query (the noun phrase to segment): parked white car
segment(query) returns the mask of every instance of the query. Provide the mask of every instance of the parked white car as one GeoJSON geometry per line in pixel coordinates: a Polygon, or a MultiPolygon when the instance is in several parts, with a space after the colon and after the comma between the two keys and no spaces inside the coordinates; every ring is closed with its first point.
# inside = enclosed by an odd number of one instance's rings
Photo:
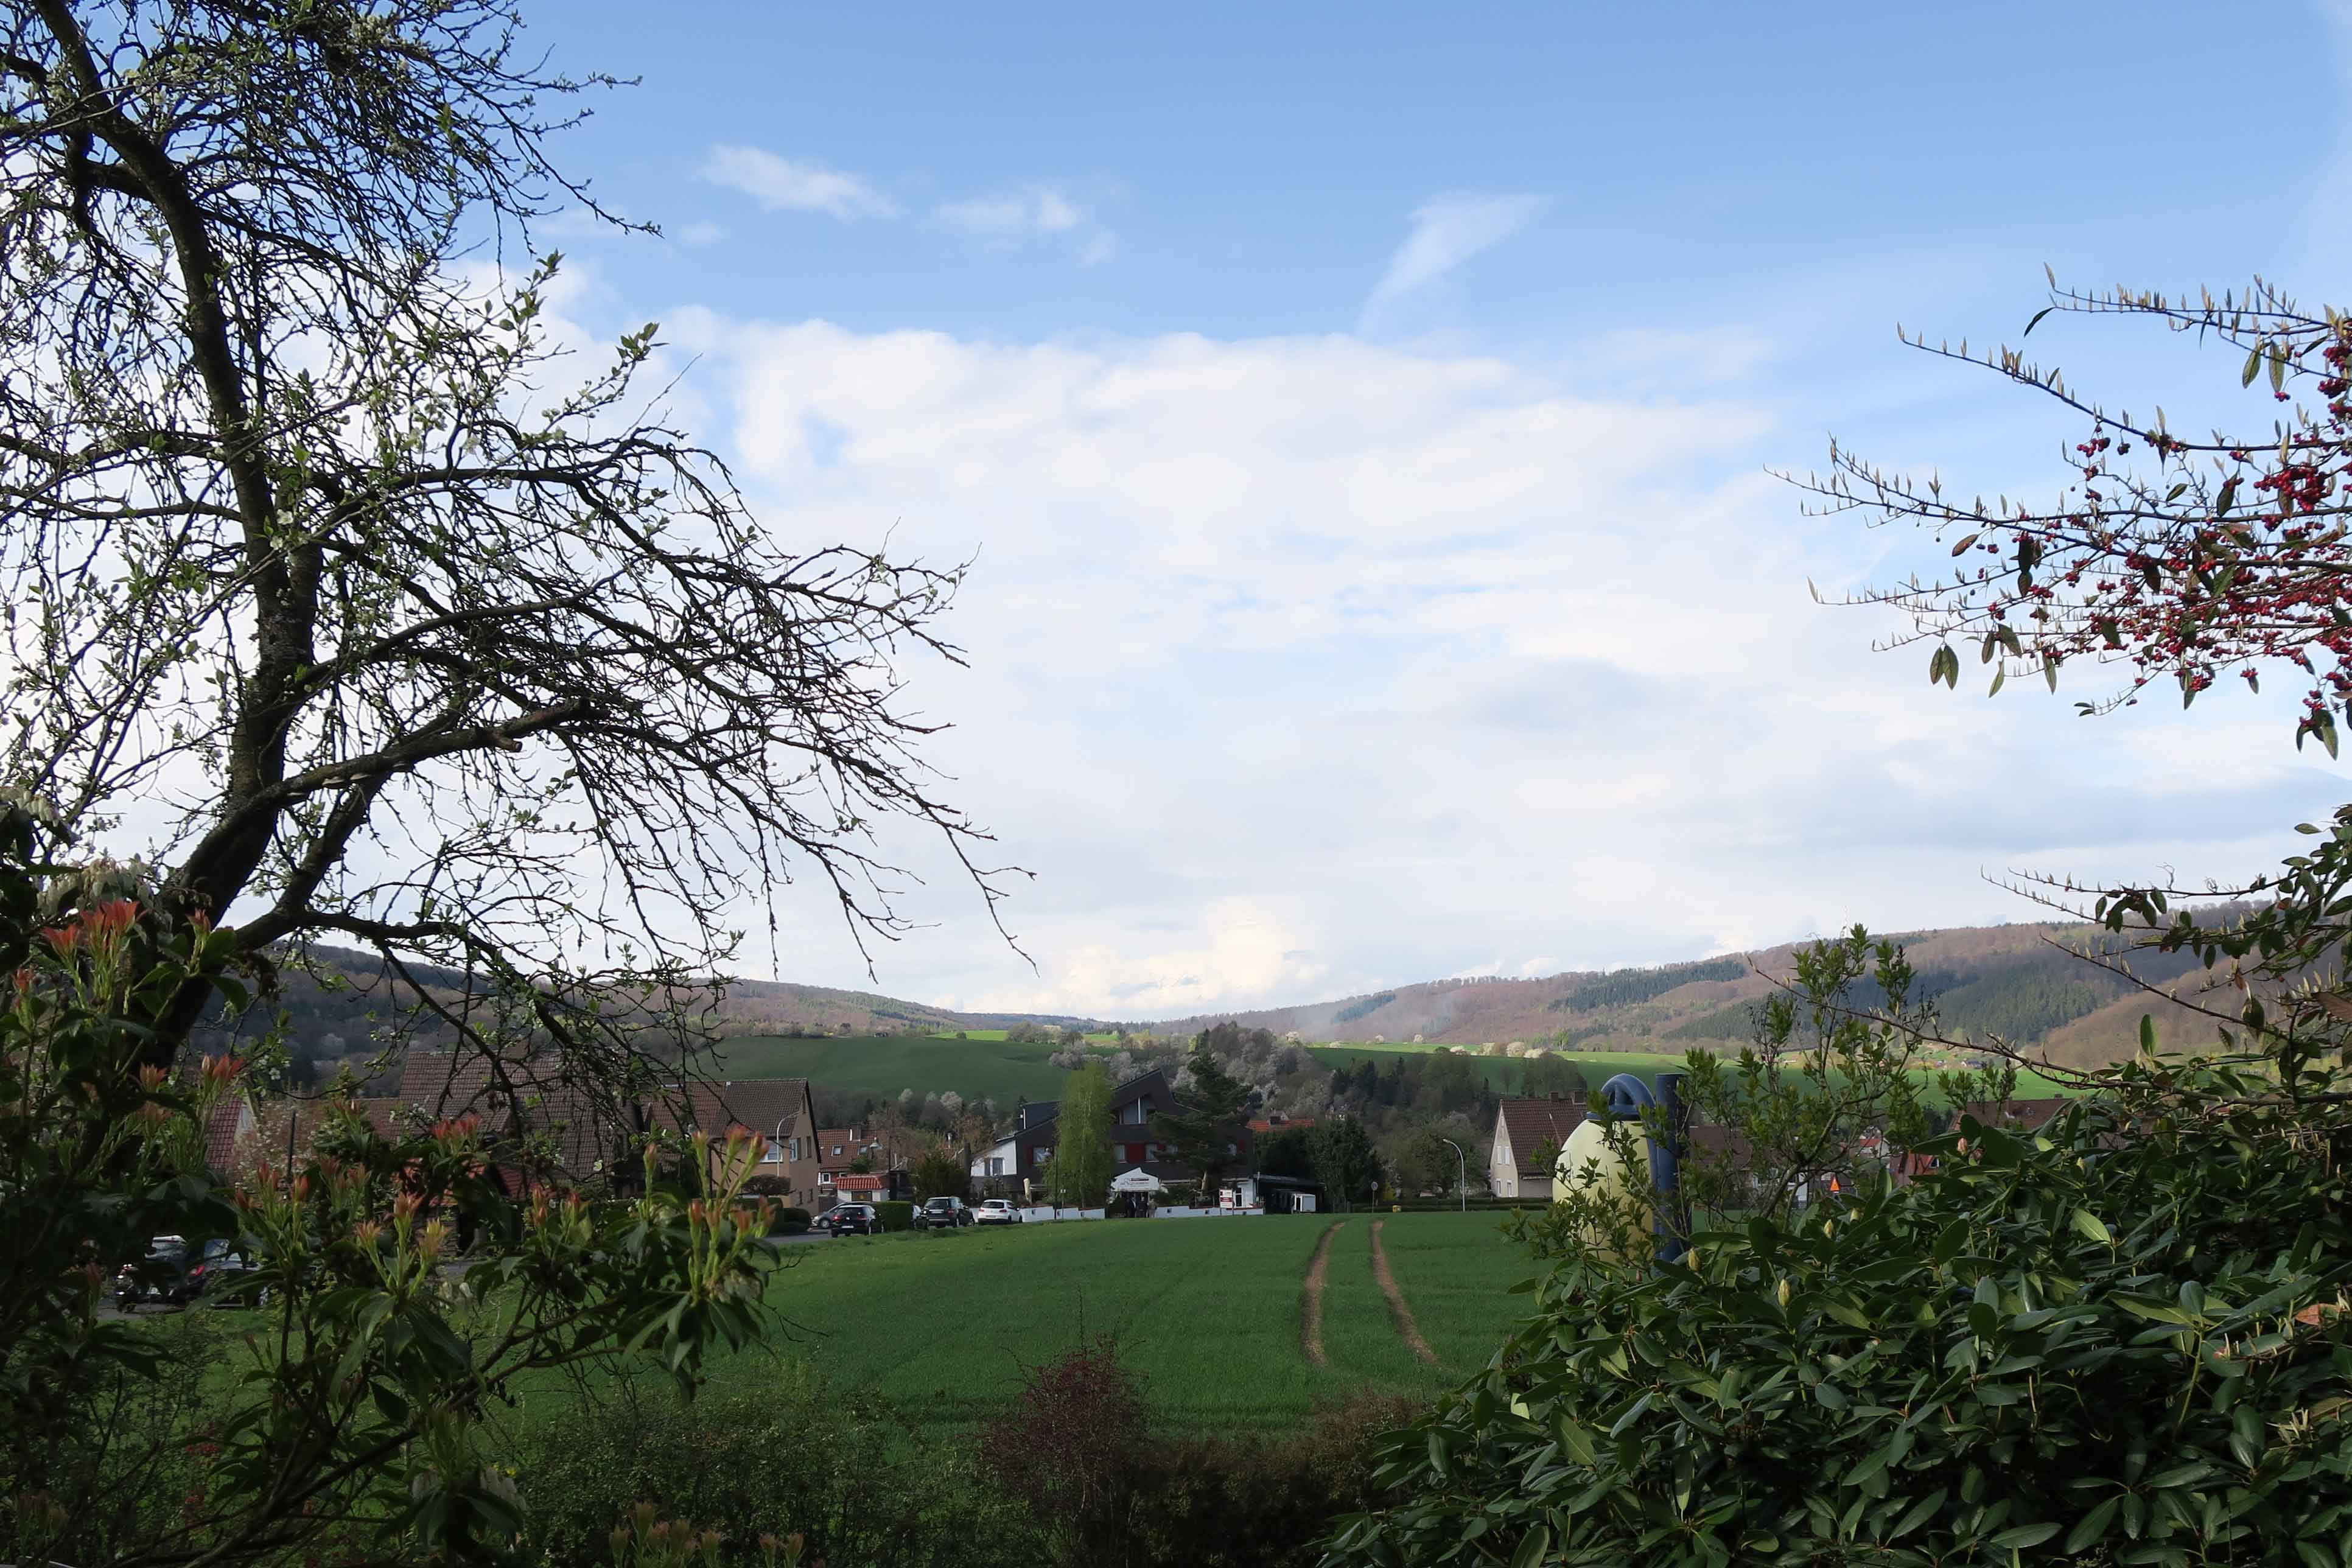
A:
{"type": "Polygon", "coordinates": [[[1000,1198],[983,1200],[975,1210],[975,1223],[982,1225],[1016,1223],[1024,1222],[1024,1215],[1010,1201],[1000,1198]]]}

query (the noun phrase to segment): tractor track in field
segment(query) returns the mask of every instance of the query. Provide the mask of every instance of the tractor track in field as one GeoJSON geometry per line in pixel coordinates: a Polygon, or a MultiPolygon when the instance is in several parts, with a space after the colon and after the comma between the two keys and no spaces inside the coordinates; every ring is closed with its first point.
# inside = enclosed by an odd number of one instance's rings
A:
{"type": "Polygon", "coordinates": [[[1389,1306],[1393,1323],[1400,1336],[1415,1355],[1426,1364],[1437,1364],[1438,1357],[1421,1333],[1409,1306],[1388,1262],[1381,1239],[1384,1220],[1373,1220],[1370,1234],[1372,1271],[1389,1306]]]}
{"type": "Polygon", "coordinates": [[[1319,1239],[1304,1277],[1301,1302],[1301,1351],[1309,1364],[1319,1367],[1328,1363],[1322,1339],[1323,1301],[1328,1279],[1328,1257],[1335,1236],[1347,1222],[1340,1218],[1328,1226],[1319,1239]]]}

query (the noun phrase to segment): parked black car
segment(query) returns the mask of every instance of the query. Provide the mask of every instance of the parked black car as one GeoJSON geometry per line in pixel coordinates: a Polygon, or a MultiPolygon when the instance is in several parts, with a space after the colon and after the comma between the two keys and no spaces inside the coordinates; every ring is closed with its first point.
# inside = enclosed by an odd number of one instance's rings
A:
{"type": "Polygon", "coordinates": [[[152,1238],[145,1259],[121,1268],[114,1287],[118,1308],[129,1312],[146,1300],[184,1305],[210,1291],[216,1290],[250,1270],[252,1265],[230,1240],[215,1238],[194,1249],[181,1237],[167,1236],[152,1238]]]}
{"type": "Polygon", "coordinates": [[[868,1235],[877,1234],[880,1228],[877,1212],[873,1205],[860,1203],[844,1203],[829,1212],[832,1234],[837,1237],[848,1234],[868,1235]]]}
{"type": "Polygon", "coordinates": [[[973,1224],[972,1211],[959,1198],[951,1196],[938,1196],[929,1200],[915,1214],[913,1222],[918,1228],[951,1228],[973,1224]]]}

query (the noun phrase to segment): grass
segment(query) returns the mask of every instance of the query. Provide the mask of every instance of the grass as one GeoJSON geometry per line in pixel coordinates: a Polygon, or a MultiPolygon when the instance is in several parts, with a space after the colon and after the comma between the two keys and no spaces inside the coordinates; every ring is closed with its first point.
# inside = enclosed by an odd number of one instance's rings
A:
{"type": "Polygon", "coordinates": [[[1047,1059],[1057,1047],[1040,1044],[1013,1044],[1002,1038],[1003,1031],[992,1031],[999,1037],[956,1039],[951,1037],[851,1037],[808,1039],[749,1037],[722,1042],[718,1076],[749,1079],[800,1076],[832,1089],[891,1097],[910,1087],[919,1095],[953,1090],[968,1100],[992,1098],[1003,1110],[1020,1101],[1056,1099],[1067,1075],[1047,1059]]]}
{"type": "Polygon", "coordinates": [[[1124,1359],[1143,1374],[1155,1418],[1170,1430],[1283,1430],[1302,1424],[1317,1403],[1365,1386],[1431,1397],[1483,1366],[1528,1301],[1507,1287],[1533,1270],[1491,1215],[1359,1215],[1059,1224],[822,1241],[793,1247],[771,1289],[770,1303],[799,1327],[794,1337],[713,1363],[712,1392],[755,1389],[784,1360],[805,1360],[833,1388],[872,1390],[929,1428],[971,1428],[1002,1408],[1018,1388],[1021,1371],[1097,1332],[1116,1335],[1124,1359]],[[1310,1366],[1300,1349],[1302,1282],[1310,1254],[1332,1218],[1344,1218],[1331,1254],[1324,1307],[1325,1367],[1310,1366]],[[1417,1360],[1402,1342],[1370,1268],[1370,1224],[1384,1219],[1383,1241],[1422,1332],[1442,1359],[1435,1367],[1417,1360]]]}
{"type": "MultiPolygon", "coordinates": [[[[749,1037],[723,1042],[719,1076],[751,1079],[803,1076],[827,1089],[891,1097],[910,1087],[919,1095],[954,1090],[968,1100],[992,1099],[1003,1111],[1022,1101],[1057,1099],[1067,1075],[1049,1062],[1056,1046],[1010,1043],[997,1031],[968,1031],[968,1037],[850,1037],[811,1039],[749,1037]]],[[[1679,1054],[1622,1052],[1552,1053],[1576,1065],[1594,1089],[1619,1072],[1631,1072],[1653,1081],[1660,1071],[1681,1069],[1685,1058],[1679,1054]]],[[[1335,1068],[1435,1047],[1408,1045],[1307,1047],[1323,1066],[1335,1068]]],[[[1525,1069],[1518,1058],[1469,1057],[1487,1084],[1499,1092],[1517,1093],[1525,1069]]],[[[2016,1092],[2024,1099],[2065,1093],[2063,1087],[2029,1070],[2020,1073],[2016,1092]]],[[[1091,1043],[1090,1048],[1108,1048],[1108,1041],[1091,1043]]]]}

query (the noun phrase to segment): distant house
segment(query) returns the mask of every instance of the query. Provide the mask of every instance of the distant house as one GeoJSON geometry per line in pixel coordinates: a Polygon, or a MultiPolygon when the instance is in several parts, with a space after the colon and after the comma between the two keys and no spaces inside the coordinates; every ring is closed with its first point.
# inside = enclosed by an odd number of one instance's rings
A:
{"type": "Polygon", "coordinates": [[[898,1137],[884,1130],[853,1127],[819,1129],[814,1139],[819,1197],[829,1201],[839,1194],[839,1180],[862,1161],[869,1173],[885,1173],[906,1168],[911,1156],[898,1137]]]}
{"type": "Polygon", "coordinates": [[[1586,1099],[1555,1094],[1538,1098],[1506,1098],[1499,1102],[1489,1157],[1489,1183],[1496,1198],[1549,1201],[1552,1198],[1553,1162],[1559,1148],[1588,1114],[1586,1099]]]}
{"type": "Polygon", "coordinates": [[[902,1167],[891,1171],[871,1173],[846,1173],[835,1178],[833,1195],[837,1202],[861,1202],[906,1201],[913,1195],[910,1173],[902,1167]]]}
{"type": "Polygon", "coordinates": [[[1254,1137],[1264,1137],[1275,1132],[1295,1130],[1311,1130],[1317,1123],[1316,1118],[1291,1118],[1276,1114],[1265,1118],[1250,1120],[1246,1125],[1254,1137]]]}
{"type": "MultiPolygon", "coordinates": [[[[1176,1098],[1164,1068],[1152,1068],[1116,1087],[1111,1094],[1109,1134],[1114,1177],[1139,1170],[1163,1184],[1193,1182],[1199,1173],[1175,1162],[1173,1150],[1158,1140],[1150,1128],[1152,1116],[1176,1110],[1176,1098]]],[[[993,1179],[1033,1192],[1055,1147],[1059,1130],[1057,1101],[1026,1102],[1017,1109],[1013,1134],[974,1156],[969,1172],[975,1180],[993,1179]]],[[[1251,1146],[1247,1131],[1232,1148],[1235,1158],[1247,1158],[1251,1146]]]]}
{"type": "Polygon", "coordinates": [[[397,1098],[411,1123],[425,1125],[469,1114],[478,1116],[499,1167],[529,1173],[530,1178],[570,1186],[626,1184],[636,1173],[635,1151],[646,1128],[644,1107],[610,1102],[563,1073],[551,1052],[507,1058],[480,1052],[425,1052],[412,1049],[404,1058],[397,1098]]]}
{"type": "Polygon", "coordinates": [[[700,1131],[714,1141],[709,1157],[714,1176],[723,1154],[720,1146],[731,1127],[741,1126],[764,1140],[761,1162],[753,1175],[782,1181],[786,1204],[814,1209],[824,1194],[820,1179],[820,1132],[816,1127],[809,1080],[800,1078],[682,1084],[677,1093],[681,1104],[658,1108],[652,1120],[665,1130],[685,1134],[700,1131]]]}

